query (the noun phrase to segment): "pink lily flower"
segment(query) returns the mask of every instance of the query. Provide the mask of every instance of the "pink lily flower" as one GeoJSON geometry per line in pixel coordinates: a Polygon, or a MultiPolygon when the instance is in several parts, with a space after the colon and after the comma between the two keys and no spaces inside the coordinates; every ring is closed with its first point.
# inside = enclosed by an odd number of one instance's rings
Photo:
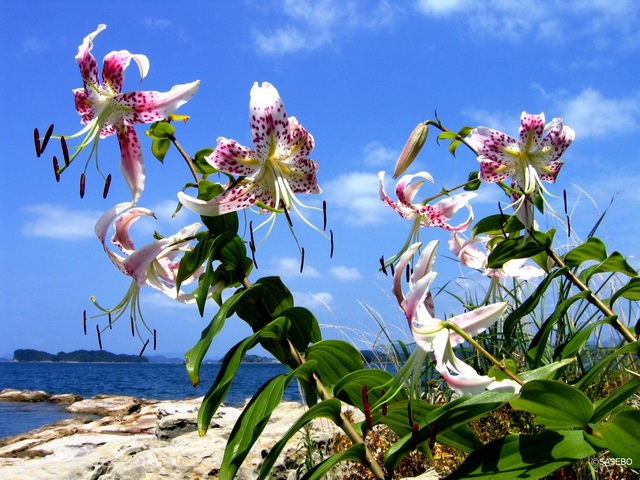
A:
{"type": "Polygon", "coordinates": [[[424,180],[434,181],[431,175],[427,172],[420,172],[416,174],[402,176],[396,185],[396,194],[399,202],[394,202],[384,191],[384,176],[385,172],[381,171],[379,175],[379,196],[381,200],[392,208],[404,218],[415,220],[420,226],[437,227],[452,231],[463,231],[473,222],[473,216],[469,201],[478,194],[467,192],[451,196],[439,201],[434,205],[419,203],[412,203],[420,187],[424,184],[424,180]],[[466,221],[456,226],[452,226],[448,222],[463,205],[469,210],[469,216],[466,221]],[[425,179],[412,183],[415,178],[425,179]]]}
{"type": "Polygon", "coordinates": [[[316,194],[322,191],[318,185],[316,176],[318,164],[308,157],[314,146],[314,139],[294,117],[288,117],[283,102],[274,86],[265,81],[260,87],[256,81],[251,89],[249,119],[254,148],[243,146],[234,140],[218,137],[216,150],[207,158],[208,163],[223,173],[238,177],[237,181],[230,182],[230,187],[221,194],[208,201],[199,200],[182,192],[178,194],[180,202],[188,209],[205,216],[215,216],[255,206],[261,207],[263,213],[272,212],[271,218],[285,210],[294,209],[303,220],[313,227],[304,217],[298,207],[317,209],[305,205],[297,199],[296,194],[316,194]]]}
{"type": "Polygon", "coordinates": [[[543,181],[554,183],[563,164],[560,158],[575,139],[575,132],[570,127],[564,126],[561,118],[557,117],[545,126],[545,117],[543,113],[538,115],[522,112],[519,140],[501,132],[485,127],[478,127],[472,131],[468,140],[469,144],[477,150],[480,164],[480,178],[486,182],[501,182],[509,178],[513,179],[511,187],[516,191],[511,194],[516,213],[527,228],[533,227],[533,197],[539,194],[548,193],[542,184],[543,181]]]}
{"type": "Polygon", "coordinates": [[[469,202],[478,195],[469,191],[444,198],[433,205],[426,203],[413,203],[416,195],[425,180],[433,182],[432,176],[425,171],[410,175],[403,175],[396,184],[396,194],[398,198],[397,202],[393,201],[386,193],[384,189],[384,178],[385,172],[381,171],[379,175],[379,197],[384,203],[392,208],[403,218],[413,220],[413,224],[407,240],[399,252],[387,260],[386,264],[392,264],[406,251],[410,244],[419,240],[420,227],[438,227],[451,231],[462,231],[467,229],[473,221],[473,212],[469,202]],[[466,207],[470,213],[464,222],[454,226],[448,223],[462,207],[466,207]]]}
{"type": "Polygon", "coordinates": [[[519,278],[524,280],[544,276],[545,272],[541,268],[530,265],[525,265],[528,259],[515,259],[507,261],[500,269],[487,268],[488,254],[487,245],[491,238],[489,237],[476,237],[472,239],[465,239],[457,232],[453,232],[449,241],[449,249],[459,260],[462,265],[478,270],[483,271],[483,275],[493,278],[519,278]],[[483,250],[478,245],[484,245],[483,250]]]}
{"type": "MultiPolygon", "coordinates": [[[[98,221],[95,226],[95,232],[110,260],[121,272],[132,278],[132,283],[124,298],[114,308],[103,308],[92,298],[93,303],[102,311],[109,314],[115,313],[115,319],[119,318],[129,307],[130,315],[133,319],[141,315],[139,300],[140,288],[145,285],[155,289],[172,299],[184,303],[196,302],[193,294],[177,290],[176,281],[180,260],[178,256],[191,249],[190,243],[200,226],[198,222],[185,227],[174,235],[154,241],[137,250],[128,230],[140,218],[146,216],[156,217],[146,208],[134,207],[132,202],[119,204],[107,211],[98,221]],[[107,242],[107,234],[112,224],[115,230],[111,242],[124,256],[113,250],[107,242]]],[[[194,282],[202,272],[202,268],[181,283],[185,285],[194,282]]]]}
{"type": "MultiPolygon", "coordinates": [[[[91,146],[90,157],[98,155],[98,139],[117,134],[121,155],[120,169],[131,191],[134,203],[138,200],[143,190],[145,177],[142,150],[138,136],[133,125],[151,123],[165,119],[193,96],[199,87],[200,81],[174,86],[169,92],[145,91],[122,93],[124,78],[124,72],[132,60],[137,64],[142,81],[149,71],[149,62],[146,56],[141,54],[132,54],[126,50],[109,52],[104,59],[101,82],[98,76],[97,61],[91,53],[93,42],[99,33],[106,29],[106,25],[100,24],[96,30],[84,38],[75,58],[79,66],[83,81],[83,87],[73,90],[76,109],[81,116],[81,122],[86,126],[74,135],[64,137],[66,139],[85,137],[65,163],[71,163],[84,148],[91,146]]],[[[59,173],[65,169],[66,165],[59,169],[59,173]]]]}
{"type": "MultiPolygon", "coordinates": [[[[460,395],[472,395],[487,389],[498,389],[508,391],[517,391],[520,385],[510,380],[496,381],[490,377],[478,374],[473,368],[456,357],[453,348],[465,341],[461,336],[450,330],[448,325],[455,324],[471,336],[478,335],[498,320],[509,304],[505,302],[495,303],[469,311],[445,320],[437,319],[430,288],[438,273],[432,271],[438,241],[431,241],[421,254],[418,262],[409,280],[409,293],[405,296],[402,292],[402,279],[405,267],[422,244],[418,242],[410,246],[400,259],[395,271],[393,290],[408,321],[416,344],[424,352],[433,352],[436,363],[436,369],[443,377],[449,386],[460,395]]],[[[425,359],[418,355],[417,360],[425,359]]]]}

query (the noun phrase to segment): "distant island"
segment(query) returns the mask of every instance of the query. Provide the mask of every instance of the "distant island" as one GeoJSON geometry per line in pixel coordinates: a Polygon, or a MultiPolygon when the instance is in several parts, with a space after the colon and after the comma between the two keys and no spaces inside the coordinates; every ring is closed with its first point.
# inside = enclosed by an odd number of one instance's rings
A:
{"type": "MultiPolygon", "coordinates": [[[[13,362],[48,362],[71,363],[167,363],[175,364],[184,362],[179,358],[169,358],[162,355],[147,356],[143,356],[123,354],[116,354],[102,350],[98,351],[78,350],[69,353],[61,352],[53,354],[47,352],[30,349],[19,349],[14,351],[13,362]]],[[[242,363],[257,364],[267,364],[278,363],[276,359],[250,354],[246,354],[242,363]]],[[[202,362],[206,364],[212,363],[216,364],[221,363],[221,360],[214,360],[206,359],[202,362]]]]}
{"type": "Polygon", "coordinates": [[[14,351],[13,361],[18,362],[64,362],[87,363],[149,363],[149,359],[137,355],[117,354],[105,351],[97,351],[79,350],[68,353],[62,352],[55,354],[29,349],[19,349],[14,351]]]}

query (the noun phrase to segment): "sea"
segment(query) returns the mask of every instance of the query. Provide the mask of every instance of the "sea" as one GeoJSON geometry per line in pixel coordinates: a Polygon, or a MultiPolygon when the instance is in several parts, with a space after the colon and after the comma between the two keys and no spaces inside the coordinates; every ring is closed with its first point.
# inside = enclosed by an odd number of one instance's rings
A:
{"type": "MultiPolygon", "coordinates": [[[[22,390],[42,390],[50,394],[74,393],[86,398],[101,394],[127,395],[141,398],[162,400],[191,398],[204,396],[213,383],[220,369],[220,364],[203,364],[201,368],[201,384],[197,387],[192,387],[183,364],[134,363],[45,363],[1,362],[0,367],[0,390],[7,388],[22,390]]],[[[22,402],[0,402],[0,438],[16,435],[71,416],[64,411],[65,406],[43,402],[32,403],[22,402]]],[[[286,372],[286,368],[279,364],[258,363],[241,365],[224,403],[229,406],[241,406],[269,379],[286,372]]],[[[284,400],[301,401],[301,396],[296,382],[292,381],[285,393],[284,400]]]]}

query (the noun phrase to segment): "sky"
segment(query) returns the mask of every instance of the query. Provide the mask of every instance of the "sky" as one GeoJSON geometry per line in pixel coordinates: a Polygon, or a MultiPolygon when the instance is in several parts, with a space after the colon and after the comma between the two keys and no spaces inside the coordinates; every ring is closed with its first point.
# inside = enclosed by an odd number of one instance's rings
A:
{"type": "MultiPolygon", "coordinates": [[[[381,339],[380,327],[364,307],[375,310],[393,338],[410,339],[405,320],[391,292],[391,279],[378,271],[380,257],[394,255],[406,240],[411,225],[378,199],[378,171],[387,171],[387,192],[395,189],[390,175],[407,138],[417,124],[438,115],[448,129],[484,125],[517,136],[521,111],[546,114],[547,121],[560,116],[576,133],[576,140],[563,157],[565,164],[551,191],[559,196],[566,188],[574,233],[584,238],[615,195],[599,234],[612,250],[619,250],[637,265],[640,164],[640,4],[632,0],[485,0],[422,0],[398,2],[379,0],[312,0],[126,1],[0,1],[1,87],[5,114],[0,117],[0,141],[3,158],[0,192],[3,208],[0,212],[0,357],[11,358],[15,349],[30,348],[52,352],[99,348],[94,326],[105,319],[89,319],[89,335],[83,334],[83,309],[90,318],[99,313],[89,300],[93,294],[102,305],[116,305],[131,282],[112,265],[92,231],[97,218],[114,205],[131,198],[118,169],[119,153],[115,137],[100,141],[100,168],[114,177],[108,198],[102,199],[102,179],[92,163],[87,167],[87,193],[81,201],[77,184],[86,159],[81,157],[55,183],[50,156],[61,151],[55,141],[39,159],[33,147],[33,127],[43,132],[53,122],[57,134],[71,135],[81,128],[71,92],[82,84],[74,57],[83,38],[103,23],[108,27],[96,39],[93,51],[100,67],[103,56],[114,49],[147,55],[151,70],[141,84],[134,65],[127,70],[124,90],[168,90],[174,85],[201,80],[199,92],[177,112],[191,116],[188,124],[177,124],[177,138],[190,153],[214,145],[220,135],[250,146],[248,115],[249,92],[254,82],[270,82],[277,88],[288,110],[316,139],[311,157],[319,163],[318,181],[324,193],[300,198],[311,206],[327,201],[329,226],[335,234],[335,255],[329,259],[329,241],[294,218],[295,232],[306,252],[304,273],[299,274],[300,254],[283,218],[257,252],[258,267],[250,279],[280,274],[299,304],[313,310],[327,338],[345,338],[365,349],[381,339]]],[[[169,236],[198,218],[186,211],[171,219],[180,192],[190,174],[174,149],[161,164],[153,158],[143,124],[137,127],[145,152],[147,183],[139,205],[154,210],[157,219],[141,219],[134,227],[137,245],[145,244],[154,230],[169,236]]],[[[155,291],[144,290],[141,296],[144,320],[157,331],[157,354],[180,356],[194,344],[217,309],[210,303],[201,319],[193,305],[176,304],[155,291]]],[[[409,174],[424,170],[434,176],[435,184],[422,186],[423,198],[465,181],[469,172],[478,168],[474,154],[461,148],[454,159],[432,134],[409,174]]],[[[138,353],[143,346],[124,319],[102,335],[103,348],[116,353],[138,353]]],[[[447,249],[448,232],[423,228],[421,240],[440,239],[436,269],[440,286],[461,273],[447,249]]],[[[212,346],[209,357],[216,358],[251,332],[239,319],[230,319],[212,346]]],[[[496,185],[484,185],[473,205],[476,218],[493,213],[503,197],[496,185]]],[[[439,314],[455,313],[456,304],[444,299],[435,303],[439,314]]],[[[321,226],[322,214],[313,213],[307,218],[321,226]]],[[[482,289],[487,279],[478,274],[473,280],[482,289]]],[[[259,215],[250,212],[248,218],[259,224],[259,215]]]]}

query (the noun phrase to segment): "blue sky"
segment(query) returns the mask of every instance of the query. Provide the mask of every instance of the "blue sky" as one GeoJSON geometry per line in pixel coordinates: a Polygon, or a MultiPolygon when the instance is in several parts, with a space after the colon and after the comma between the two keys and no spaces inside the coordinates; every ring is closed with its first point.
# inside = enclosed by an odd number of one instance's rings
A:
{"type": "MultiPolygon", "coordinates": [[[[213,146],[219,135],[250,145],[247,110],[252,83],[268,81],[277,87],[288,109],[315,138],[321,196],[303,199],[314,204],[327,200],[330,226],[335,233],[335,256],[329,260],[327,240],[299,223],[296,231],[307,252],[303,274],[298,274],[299,255],[283,220],[258,253],[258,269],[251,278],[280,274],[301,304],[314,310],[328,338],[352,338],[360,347],[375,341],[380,330],[361,305],[366,304],[378,311],[396,338],[408,339],[406,324],[390,292],[391,280],[377,271],[380,256],[394,254],[406,239],[410,225],[377,199],[377,172],[384,169],[389,177],[407,136],[419,122],[433,118],[435,110],[449,128],[484,125],[516,135],[521,111],[545,112],[548,120],[559,115],[576,131],[576,141],[568,150],[555,192],[567,189],[575,233],[585,236],[613,195],[619,192],[600,233],[612,248],[637,258],[640,101],[640,5],[633,0],[485,1],[286,0],[265,2],[261,0],[96,2],[4,1],[2,7],[0,90],[4,98],[5,113],[0,119],[3,158],[0,275],[0,356],[10,357],[16,348],[33,348],[52,352],[97,348],[96,334],[82,335],[82,310],[96,314],[88,297],[95,294],[102,304],[113,305],[122,297],[130,282],[112,266],[93,234],[93,224],[103,211],[131,197],[118,171],[119,154],[115,137],[100,142],[101,168],[115,177],[108,199],[102,200],[102,180],[91,165],[88,170],[86,197],[80,201],[77,187],[83,161],[71,167],[56,185],[50,160],[59,147],[53,144],[39,160],[34,153],[32,131],[56,123],[56,133],[72,134],[81,128],[70,91],[82,85],[74,57],[81,40],[103,22],[109,27],[97,37],[93,52],[100,64],[105,53],[123,49],[147,55],[152,68],[140,86],[134,66],[127,71],[125,90],[167,90],[173,85],[201,79],[200,91],[178,112],[192,116],[187,125],[177,125],[177,137],[190,152],[213,146]]],[[[168,236],[197,219],[185,212],[171,221],[177,193],[190,178],[179,156],[173,151],[162,166],[149,153],[150,142],[145,137],[147,184],[139,205],[155,210],[158,220],[140,220],[135,228],[141,239],[155,229],[168,236]]],[[[192,346],[215,311],[212,304],[201,319],[193,308],[173,304],[149,290],[142,297],[145,320],[158,331],[158,353],[180,355],[192,346]]],[[[428,170],[436,180],[431,192],[463,182],[478,163],[470,152],[460,150],[456,160],[434,143],[435,133],[411,171],[428,170]]],[[[137,353],[142,346],[124,322],[102,337],[105,349],[120,353],[137,353]]],[[[422,240],[441,239],[437,269],[441,285],[459,272],[447,257],[447,232],[423,229],[422,240]]],[[[250,332],[240,321],[230,320],[211,350],[215,359],[250,332]]],[[[483,188],[474,206],[477,218],[490,213],[501,196],[497,188],[483,188]]],[[[441,313],[456,306],[445,302],[436,304],[441,313]]],[[[320,215],[310,217],[321,225],[320,215]]]]}

